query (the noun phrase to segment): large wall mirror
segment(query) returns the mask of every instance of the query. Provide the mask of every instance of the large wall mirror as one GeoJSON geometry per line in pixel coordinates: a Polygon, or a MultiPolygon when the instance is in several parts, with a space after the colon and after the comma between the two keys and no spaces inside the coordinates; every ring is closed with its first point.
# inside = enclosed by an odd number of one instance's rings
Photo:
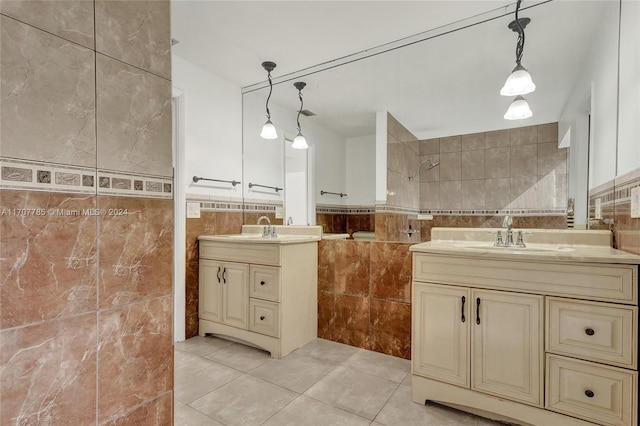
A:
{"type": "MultiPolygon", "coordinates": [[[[519,16],[532,19],[527,26],[523,61],[538,88],[526,97],[534,116],[524,120],[505,120],[503,116],[514,98],[500,96],[499,91],[515,64],[516,34],[507,28],[513,17],[514,5],[487,13],[345,58],[285,76],[274,73],[274,86],[269,107],[280,136],[275,140],[264,140],[258,135],[265,119],[265,104],[269,89],[264,82],[243,88],[243,181],[283,188],[283,192],[261,187],[244,188],[244,201],[277,206],[274,212],[285,223],[290,216],[294,223],[321,223],[329,233],[375,230],[381,240],[421,241],[406,231],[422,227],[417,215],[493,216],[505,211],[538,217],[555,217],[554,226],[564,226],[570,216],[578,227],[599,226],[612,214],[601,202],[589,204],[588,193],[615,178],[617,137],[619,1],[555,1],[526,3],[519,16]],[[303,154],[291,155],[290,144],[297,131],[298,93],[292,84],[298,80],[308,83],[303,92],[306,109],[315,115],[301,117],[300,124],[312,147],[303,154]],[[380,235],[380,224],[366,218],[378,207],[378,212],[406,213],[410,220],[387,226],[398,228],[380,235]],[[323,224],[322,215],[331,216],[332,211],[360,218],[353,223],[323,224]],[[289,191],[299,194],[286,200],[289,191]],[[296,205],[285,205],[295,199],[296,205]]],[[[255,215],[245,212],[245,223],[255,223],[255,215]]]]}

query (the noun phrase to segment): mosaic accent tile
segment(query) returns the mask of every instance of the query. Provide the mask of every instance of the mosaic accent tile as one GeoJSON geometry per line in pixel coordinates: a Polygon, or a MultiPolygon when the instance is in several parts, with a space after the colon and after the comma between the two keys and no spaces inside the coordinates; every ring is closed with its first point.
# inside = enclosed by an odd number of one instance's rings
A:
{"type": "Polygon", "coordinates": [[[100,177],[99,180],[99,187],[102,188],[110,188],[111,186],[111,179],[108,177],[100,177]]]}
{"type": "Polygon", "coordinates": [[[144,182],[141,180],[134,180],[134,190],[136,190],[140,191],[144,189],[144,182]]]}
{"type": "Polygon", "coordinates": [[[131,180],[129,179],[117,178],[113,178],[112,181],[112,188],[117,189],[131,189],[131,180]]]}
{"type": "Polygon", "coordinates": [[[30,182],[33,180],[33,174],[32,170],[13,167],[2,167],[2,179],[5,180],[17,181],[30,182]]]}
{"type": "Polygon", "coordinates": [[[147,181],[146,186],[147,191],[156,192],[163,192],[163,188],[162,183],[158,182],[155,182],[147,181]]]}
{"type": "Polygon", "coordinates": [[[51,172],[49,171],[38,170],[37,175],[37,179],[39,183],[51,183],[51,172]]]}
{"type": "Polygon", "coordinates": [[[55,183],[61,185],[65,185],[80,186],[81,182],[81,175],[77,174],[60,172],[55,172],[55,183]]]}
{"type": "Polygon", "coordinates": [[[163,185],[164,191],[166,193],[171,193],[171,189],[172,185],[169,183],[164,183],[164,187],[163,185]]]}
{"type": "Polygon", "coordinates": [[[95,179],[94,176],[87,175],[83,175],[82,178],[82,186],[89,187],[94,187],[94,183],[95,179]]]}

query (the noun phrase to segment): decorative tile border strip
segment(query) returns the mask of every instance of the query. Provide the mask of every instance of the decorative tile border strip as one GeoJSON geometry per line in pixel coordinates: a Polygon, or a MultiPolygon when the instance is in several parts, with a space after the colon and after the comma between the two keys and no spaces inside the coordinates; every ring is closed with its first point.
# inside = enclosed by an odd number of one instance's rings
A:
{"type": "Polygon", "coordinates": [[[106,195],[120,195],[161,198],[173,198],[173,178],[143,175],[81,167],[42,162],[4,158],[0,158],[0,188],[39,191],[76,193],[106,195]]]}
{"type": "Polygon", "coordinates": [[[631,202],[631,190],[636,187],[640,187],[640,169],[636,170],[619,177],[615,179],[615,191],[614,195],[616,204],[629,203],[631,202]]]}
{"type": "Polygon", "coordinates": [[[90,168],[70,166],[41,162],[4,158],[0,158],[0,189],[11,189],[54,192],[62,192],[92,194],[96,194],[96,170],[90,168]]]}
{"type": "Polygon", "coordinates": [[[98,184],[97,191],[98,195],[122,195],[173,199],[173,179],[171,178],[134,174],[112,171],[102,170],[98,170],[98,184]]]}
{"type": "Polygon", "coordinates": [[[337,205],[328,205],[316,204],[316,214],[344,214],[348,215],[365,214],[375,214],[375,206],[337,205]]]}
{"type": "Polygon", "coordinates": [[[501,216],[505,215],[518,216],[567,216],[567,209],[503,209],[501,210],[421,210],[419,214],[426,214],[444,216],[501,216]]]}
{"type": "Polygon", "coordinates": [[[419,210],[414,208],[409,208],[396,206],[386,205],[375,205],[375,213],[390,213],[409,214],[413,214],[417,215],[419,212],[419,210]]]}

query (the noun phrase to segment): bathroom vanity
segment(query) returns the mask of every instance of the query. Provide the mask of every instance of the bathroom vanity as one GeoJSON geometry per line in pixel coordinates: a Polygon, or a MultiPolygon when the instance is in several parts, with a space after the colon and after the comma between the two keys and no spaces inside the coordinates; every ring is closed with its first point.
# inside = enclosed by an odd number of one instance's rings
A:
{"type": "Polygon", "coordinates": [[[201,336],[211,333],[252,345],[269,351],[274,358],[280,358],[317,337],[317,242],[320,238],[321,228],[315,233],[305,227],[306,235],[294,235],[283,233],[276,238],[262,238],[262,233],[257,233],[262,227],[244,226],[242,234],[213,236],[203,235],[199,237],[199,332],[201,336]]]}
{"type": "Polygon", "coordinates": [[[590,424],[636,426],[638,421],[638,268],[640,257],[610,248],[610,233],[606,231],[532,230],[525,248],[495,247],[487,229],[433,228],[431,242],[413,245],[412,354],[412,384],[414,401],[423,404],[427,401],[434,401],[488,417],[513,423],[549,426],[590,424]]]}

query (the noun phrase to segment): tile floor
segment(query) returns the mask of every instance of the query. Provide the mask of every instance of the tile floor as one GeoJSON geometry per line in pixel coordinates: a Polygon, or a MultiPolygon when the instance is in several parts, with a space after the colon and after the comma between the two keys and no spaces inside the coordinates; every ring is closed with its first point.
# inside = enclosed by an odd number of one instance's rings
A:
{"type": "Polygon", "coordinates": [[[195,337],[175,345],[175,426],[262,425],[268,426],[345,425],[378,425],[395,426],[424,425],[435,426],[444,425],[493,426],[499,423],[437,405],[422,406],[411,401],[410,361],[321,339],[317,339],[280,360],[272,359],[267,352],[215,337],[195,337]]]}

